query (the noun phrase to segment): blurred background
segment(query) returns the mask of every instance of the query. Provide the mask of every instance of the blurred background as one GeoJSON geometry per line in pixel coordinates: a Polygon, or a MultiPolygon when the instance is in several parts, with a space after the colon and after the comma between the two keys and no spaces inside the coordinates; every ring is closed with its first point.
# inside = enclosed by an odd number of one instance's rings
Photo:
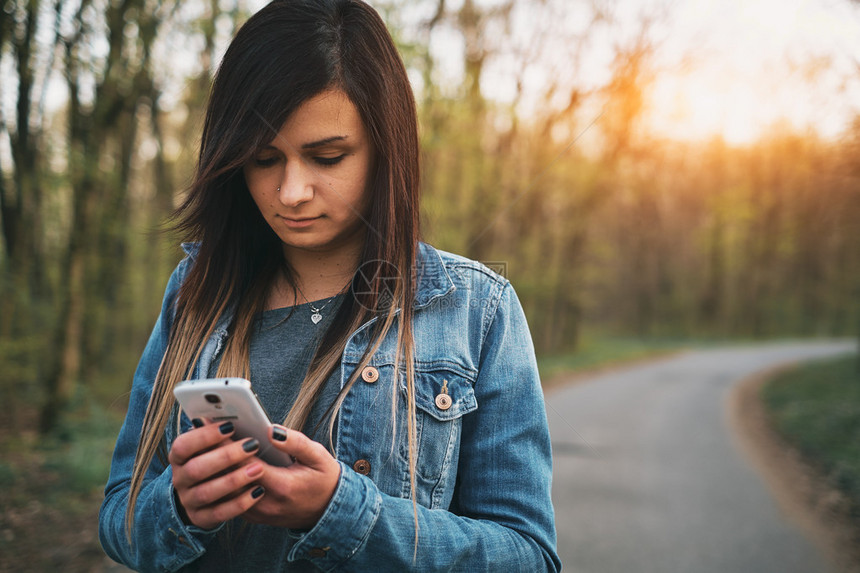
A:
{"type": "MultiPolygon", "coordinates": [[[[375,3],[398,42],[418,100],[423,151],[423,228],[426,241],[501,268],[516,287],[527,313],[546,384],[571,370],[703,344],[776,338],[857,337],[860,327],[860,5],[849,0],[704,0],[685,2],[630,0],[393,0],[375,3]]],[[[0,0],[0,405],[0,570],[99,570],[106,565],[95,534],[95,518],[134,369],[158,312],[167,276],[181,257],[176,237],[159,231],[192,176],[208,88],[221,56],[238,25],[265,3],[248,0],[0,0]]]]}

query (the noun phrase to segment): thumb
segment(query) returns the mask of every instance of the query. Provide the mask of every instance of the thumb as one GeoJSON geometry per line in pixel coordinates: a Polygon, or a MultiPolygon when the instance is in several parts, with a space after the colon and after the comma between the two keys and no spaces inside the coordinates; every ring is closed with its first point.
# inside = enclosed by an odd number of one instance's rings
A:
{"type": "Polygon", "coordinates": [[[321,465],[333,458],[323,445],[311,439],[301,432],[294,430],[289,430],[285,427],[280,425],[273,425],[271,429],[271,441],[276,448],[287,453],[292,456],[295,460],[304,465],[313,467],[321,465]]]}

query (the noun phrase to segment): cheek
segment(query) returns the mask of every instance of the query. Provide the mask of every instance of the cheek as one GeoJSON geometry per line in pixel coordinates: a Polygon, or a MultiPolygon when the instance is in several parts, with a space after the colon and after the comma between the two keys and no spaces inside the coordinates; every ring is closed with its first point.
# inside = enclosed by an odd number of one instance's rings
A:
{"type": "Polygon", "coordinates": [[[366,187],[366,181],[364,186],[356,185],[351,191],[349,199],[349,204],[350,216],[357,219],[361,217],[366,217],[369,210],[370,202],[370,194],[366,187]]]}
{"type": "Polygon", "coordinates": [[[275,198],[270,195],[252,191],[250,191],[250,195],[255,204],[264,216],[268,210],[269,211],[275,208],[275,198]]]}
{"type": "Polygon", "coordinates": [[[271,193],[266,193],[264,183],[260,177],[246,171],[245,176],[245,180],[248,191],[252,199],[259,209],[263,209],[267,207],[271,207],[274,203],[274,198],[271,193]]]}
{"type": "Polygon", "coordinates": [[[251,169],[245,168],[244,175],[246,185],[253,199],[258,205],[269,204],[273,199],[272,194],[268,192],[268,179],[264,173],[251,169]]]}
{"type": "Polygon", "coordinates": [[[372,192],[371,188],[373,168],[372,156],[367,158],[365,167],[360,175],[356,179],[359,183],[355,192],[356,196],[356,204],[360,212],[366,215],[370,207],[372,200],[372,192]]]}

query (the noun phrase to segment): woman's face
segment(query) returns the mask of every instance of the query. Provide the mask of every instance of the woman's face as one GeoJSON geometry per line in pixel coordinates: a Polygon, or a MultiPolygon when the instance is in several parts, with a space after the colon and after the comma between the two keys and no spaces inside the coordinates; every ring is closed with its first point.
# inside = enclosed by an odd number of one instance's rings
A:
{"type": "Polygon", "coordinates": [[[373,149],[358,111],[345,93],[339,90],[327,90],[308,100],[295,110],[268,144],[260,148],[244,167],[245,180],[252,196],[262,215],[283,243],[287,259],[293,250],[328,252],[354,248],[363,240],[369,195],[367,188],[373,157],[373,149]]]}

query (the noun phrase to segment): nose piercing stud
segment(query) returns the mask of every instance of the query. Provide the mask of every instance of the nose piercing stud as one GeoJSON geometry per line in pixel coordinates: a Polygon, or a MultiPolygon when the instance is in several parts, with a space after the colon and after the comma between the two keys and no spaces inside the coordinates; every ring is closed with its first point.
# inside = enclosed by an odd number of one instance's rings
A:
{"type": "Polygon", "coordinates": [[[281,189],[281,188],[280,184],[277,188],[277,191],[275,191],[279,193],[281,189]]]}

